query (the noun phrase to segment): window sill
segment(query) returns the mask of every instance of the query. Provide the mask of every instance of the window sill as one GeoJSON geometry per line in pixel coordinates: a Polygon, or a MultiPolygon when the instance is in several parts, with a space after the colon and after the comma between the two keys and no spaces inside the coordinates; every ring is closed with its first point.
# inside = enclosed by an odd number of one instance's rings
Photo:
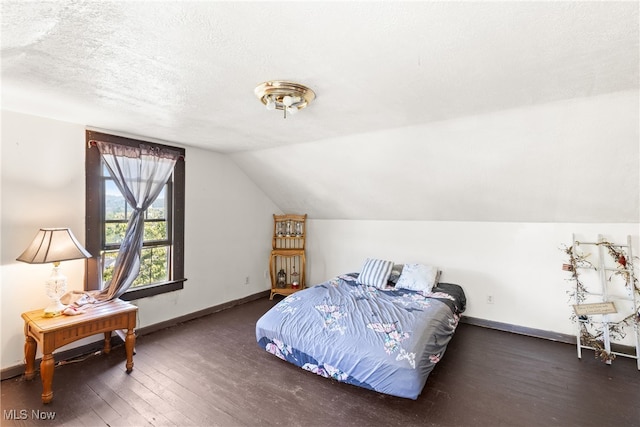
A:
{"type": "Polygon", "coordinates": [[[131,289],[124,293],[120,298],[121,299],[127,301],[135,300],[175,291],[180,290],[184,288],[184,282],[188,279],[184,278],[185,279],[174,280],[172,281],[149,285],[142,287],[131,289]]]}

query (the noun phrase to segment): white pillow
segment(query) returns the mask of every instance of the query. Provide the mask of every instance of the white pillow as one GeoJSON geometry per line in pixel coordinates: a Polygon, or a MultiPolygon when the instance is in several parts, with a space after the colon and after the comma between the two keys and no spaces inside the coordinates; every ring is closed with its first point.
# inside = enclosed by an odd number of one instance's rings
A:
{"type": "Polygon", "coordinates": [[[357,279],[358,283],[382,289],[386,287],[393,267],[393,262],[384,260],[367,258],[357,279]]]}
{"type": "Polygon", "coordinates": [[[435,286],[438,273],[438,269],[432,266],[428,266],[421,264],[405,264],[402,270],[402,272],[395,286],[396,289],[406,289],[416,291],[431,292],[432,288],[435,286]]]}

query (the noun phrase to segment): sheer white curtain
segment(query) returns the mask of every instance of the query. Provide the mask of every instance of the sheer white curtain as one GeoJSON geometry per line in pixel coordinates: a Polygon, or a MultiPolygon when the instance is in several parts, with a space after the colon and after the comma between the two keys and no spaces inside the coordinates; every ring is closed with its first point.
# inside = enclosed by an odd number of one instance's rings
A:
{"type": "Polygon", "coordinates": [[[140,268],[140,262],[144,231],[144,212],[156,199],[161,192],[172,173],[176,162],[180,154],[176,151],[143,145],[136,147],[131,147],[99,141],[95,142],[114,181],[126,200],[133,209],[127,228],[116,259],[112,279],[98,295],[97,300],[106,301],[120,297],[131,285],[138,275],[140,268]]]}

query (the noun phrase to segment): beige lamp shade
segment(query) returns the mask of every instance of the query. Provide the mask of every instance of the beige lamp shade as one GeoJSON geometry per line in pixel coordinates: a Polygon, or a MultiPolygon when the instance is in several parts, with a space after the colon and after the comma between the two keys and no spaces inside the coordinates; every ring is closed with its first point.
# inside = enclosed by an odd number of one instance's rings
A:
{"type": "Polygon", "coordinates": [[[32,264],[53,263],[54,265],[51,277],[46,281],[46,289],[47,295],[51,300],[51,304],[44,309],[44,317],[54,317],[62,314],[66,307],[59,300],[66,291],[67,283],[67,278],[60,272],[60,262],[63,261],[92,257],[77,240],[69,228],[41,228],[25,251],[16,260],[32,264]]]}
{"type": "Polygon", "coordinates": [[[51,263],[84,258],[90,258],[91,256],[77,240],[69,228],[41,228],[31,243],[27,248],[16,260],[32,264],[51,263]]]}

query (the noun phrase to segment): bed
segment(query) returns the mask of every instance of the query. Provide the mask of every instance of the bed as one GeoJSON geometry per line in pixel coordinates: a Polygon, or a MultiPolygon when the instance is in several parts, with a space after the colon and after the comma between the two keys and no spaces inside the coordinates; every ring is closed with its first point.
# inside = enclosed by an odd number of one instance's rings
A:
{"type": "Polygon", "coordinates": [[[268,352],[299,367],[325,377],[398,397],[417,399],[434,367],[443,356],[447,346],[455,331],[461,314],[465,308],[466,301],[463,289],[456,284],[436,283],[429,289],[419,291],[394,287],[389,281],[383,286],[372,286],[361,282],[358,277],[362,272],[342,275],[286,297],[261,317],[256,324],[256,337],[259,345],[268,352]]]}

